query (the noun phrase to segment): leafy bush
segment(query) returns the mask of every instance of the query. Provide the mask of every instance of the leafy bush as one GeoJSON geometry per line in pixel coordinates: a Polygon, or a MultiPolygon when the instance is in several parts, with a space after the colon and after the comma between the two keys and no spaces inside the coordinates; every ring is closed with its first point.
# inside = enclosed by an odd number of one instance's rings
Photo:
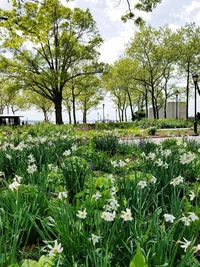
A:
{"type": "Polygon", "coordinates": [[[155,135],[157,129],[155,128],[157,127],[150,127],[148,130],[148,134],[151,135],[155,135]]]}
{"type": "Polygon", "coordinates": [[[106,152],[111,156],[115,155],[119,146],[118,139],[116,136],[112,135],[105,135],[103,136],[96,136],[92,139],[92,143],[95,149],[98,150],[106,152]]]}

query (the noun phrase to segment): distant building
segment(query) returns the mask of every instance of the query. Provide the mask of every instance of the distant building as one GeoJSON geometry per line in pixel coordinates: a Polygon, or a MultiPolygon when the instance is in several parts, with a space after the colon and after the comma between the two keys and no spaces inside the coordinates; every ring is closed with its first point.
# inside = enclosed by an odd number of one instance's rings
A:
{"type": "MultiPolygon", "coordinates": [[[[177,105],[177,114],[179,119],[186,119],[186,102],[178,102],[177,105]]],[[[168,102],[167,105],[167,118],[176,118],[176,102],[168,102]]],[[[164,108],[162,107],[159,111],[159,118],[164,118],[164,108]]],[[[154,118],[153,115],[153,107],[149,108],[149,118],[154,118]]]]}
{"type": "Polygon", "coordinates": [[[24,117],[23,116],[13,115],[0,115],[0,126],[3,125],[9,125],[13,126],[20,125],[21,121],[20,122],[20,117],[24,117]]]}

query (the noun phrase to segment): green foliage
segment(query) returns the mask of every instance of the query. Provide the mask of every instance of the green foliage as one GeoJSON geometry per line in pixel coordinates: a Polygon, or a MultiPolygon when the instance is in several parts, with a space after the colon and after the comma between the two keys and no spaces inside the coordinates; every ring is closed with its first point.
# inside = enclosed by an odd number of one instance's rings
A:
{"type": "Polygon", "coordinates": [[[140,247],[138,246],[135,254],[129,266],[130,267],[148,267],[148,266],[146,262],[145,258],[140,247]]]}
{"type": "Polygon", "coordinates": [[[151,135],[155,135],[157,129],[155,128],[157,127],[150,127],[148,130],[148,134],[151,135]]]}
{"type": "Polygon", "coordinates": [[[116,154],[119,146],[118,139],[116,136],[112,135],[105,135],[103,136],[96,136],[92,139],[92,143],[95,149],[98,150],[103,151],[108,153],[108,155],[112,156],[116,154]]]}

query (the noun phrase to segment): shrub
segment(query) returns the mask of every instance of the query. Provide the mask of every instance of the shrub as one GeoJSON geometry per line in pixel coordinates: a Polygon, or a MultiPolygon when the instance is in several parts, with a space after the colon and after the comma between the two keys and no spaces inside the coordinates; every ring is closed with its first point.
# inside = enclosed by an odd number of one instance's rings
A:
{"type": "Polygon", "coordinates": [[[119,147],[118,138],[116,136],[112,135],[105,135],[103,136],[95,136],[92,140],[92,144],[95,149],[98,150],[106,152],[111,156],[115,155],[117,153],[118,145],[119,147]]]}
{"type": "Polygon", "coordinates": [[[157,129],[155,128],[157,127],[150,127],[148,130],[148,134],[151,135],[155,135],[157,129]]]}

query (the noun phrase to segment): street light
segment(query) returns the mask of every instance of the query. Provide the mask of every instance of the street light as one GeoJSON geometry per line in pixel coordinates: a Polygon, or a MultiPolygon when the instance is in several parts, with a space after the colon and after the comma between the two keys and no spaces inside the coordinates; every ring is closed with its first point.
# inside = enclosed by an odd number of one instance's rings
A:
{"type": "Polygon", "coordinates": [[[196,135],[198,135],[197,128],[197,104],[196,100],[197,100],[196,98],[197,94],[198,80],[198,76],[199,78],[198,74],[193,74],[192,76],[195,87],[194,100],[194,135],[198,136],[196,135]]]}
{"type": "Polygon", "coordinates": [[[178,119],[178,98],[179,92],[180,91],[176,90],[176,119],[178,119]]]}

